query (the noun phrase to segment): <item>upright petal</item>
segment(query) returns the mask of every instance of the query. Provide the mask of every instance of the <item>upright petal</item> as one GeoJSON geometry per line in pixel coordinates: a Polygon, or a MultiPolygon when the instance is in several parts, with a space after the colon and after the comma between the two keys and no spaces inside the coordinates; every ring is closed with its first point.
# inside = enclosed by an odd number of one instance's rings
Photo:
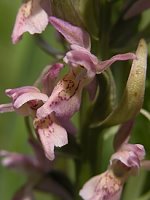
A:
{"type": "Polygon", "coordinates": [[[126,143],[121,146],[121,147],[117,152],[113,154],[110,160],[110,165],[116,175],[121,177],[121,176],[125,178],[125,179],[130,175],[136,175],[140,167],[140,163],[142,159],[143,160],[145,155],[145,151],[143,146],[139,144],[126,144],[126,143]]]}
{"type": "Polygon", "coordinates": [[[113,145],[116,152],[122,145],[122,144],[127,143],[128,143],[130,136],[130,134],[134,124],[134,119],[132,119],[128,121],[121,125],[118,131],[115,136],[113,141],[113,145]]]}
{"type": "Polygon", "coordinates": [[[98,63],[98,59],[92,54],[87,50],[84,48],[80,47],[76,45],[73,45],[71,46],[73,50],[72,50],[68,52],[67,53],[64,59],[65,62],[72,65],[73,66],[80,66],[84,67],[87,71],[87,78],[93,78],[95,76],[96,72],[96,67],[95,67],[98,63]]]}
{"type": "Polygon", "coordinates": [[[42,144],[43,148],[45,152],[46,157],[50,160],[52,160],[55,158],[54,151],[54,147],[61,147],[67,144],[68,142],[67,133],[65,129],[59,125],[54,116],[53,117],[51,113],[51,117],[49,114],[46,118],[42,119],[35,119],[34,121],[34,125],[37,131],[38,136],[42,144]]]}
{"type": "Polygon", "coordinates": [[[57,31],[61,33],[70,44],[75,44],[90,50],[90,46],[91,46],[90,42],[90,38],[88,33],[79,27],[72,25],[69,23],[61,19],[54,17],[50,17],[49,20],[51,24],[55,27],[57,31]]]}
{"type": "Polygon", "coordinates": [[[24,0],[24,2],[21,6],[17,15],[15,24],[12,35],[12,40],[14,44],[18,42],[21,38],[24,32],[28,32],[31,34],[37,33],[41,33],[46,27],[48,23],[48,16],[45,10],[42,8],[40,4],[41,0],[28,0],[26,1],[24,0]]]}
{"type": "Polygon", "coordinates": [[[56,81],[60,72],[63,67],[63,64],[59,63],[55,63],[57,64],[53,64],[52,66],[48,66],[48,69],[44,72],[43,73],[42,78],[41,76],[42,81],[41,79],[43,86],[43,92],[49,96],[51,95],[52,90],[53,90],[56,83],[56,81]]]}
{"type": "Polygon", "coordinates": [[[122,151],[133,151],[138,157],[140,161],[144,159],[145,155],[145,150],[143,145],[139,144],[131,144],[127,143],[129,144],[123,144],[120,149],[122,151]]]}
{"type": "Polygon", "coordinates": [[[111,170],[107,170],[107,171],[100,175],[94,177],[89,180],[83,187],[80,191],[80,196],[85,200],[119,200],[121,195],[122,190],[122,186],[123,184],[121,180],[119,178],[115,177],[111,170]]]}

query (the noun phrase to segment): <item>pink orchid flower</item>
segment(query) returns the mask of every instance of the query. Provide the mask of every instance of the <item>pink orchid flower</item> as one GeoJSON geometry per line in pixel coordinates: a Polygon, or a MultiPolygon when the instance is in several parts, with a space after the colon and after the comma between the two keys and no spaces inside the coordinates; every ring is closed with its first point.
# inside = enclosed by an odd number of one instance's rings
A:
{"type": "MultiPolygon", "coordinates": [[[[91,54],[90,50],[91,44],[90,37],[88,33],[79,27],[71,25],[71,24],[55,17],[50,17],[50,21],[52,25],[56,28],[56,30],[60,32],[71,45],[71,51],[67,52],[65,58],[64,56],[64,61],[68,64],[72,66],[70,69],[68,74],[61,80],[57,84],[54,88],[51,95],[46,103],[37,110],[37,118],[44,118],[48,116],[51,112],[55,112],[55,116],[62,118],[70,118],[73,114],[79,110],[80,106],[81,97],[83,88],[88,85],[93,83],[92,81],[97,73],[100,73],[109,67],[113,63],[118,60],[127,60],[135,58],[135,54],[131,53],[117,55],[106,61],[99,61],[95,55],[91,54]]],[[[95,95],[90,95],[93,96],[95,95]]]]}
{"type": "MultiPolygon", "coordinates": [[[[7,95],[12,98],[12,103],[0,105],[0,113],[7,112],[15,111],[20,114],[24,116],[30,116],[32,117],[34,121],[33,122],[37,135],[41,142],[45,151],[45,154],[48,159],[53,160],[55,156],[54,153],[54,147],[61,147],[67,144],[68,143],[67,132],[65,128],[63,127],[63,123],[71,124],[68,119],[66,123],[65,120],[60,125],[59,119],[57,119],[53,110],[51,110],[47,116],[43,118],[40,118],[36,117],[36,113],[38,108],[42,106],[47,100],[48,102],[48,97],[46,94],[39,92],[41,91],[37,88],[32,86],[24,86],[26,87],[22,87],[14,89],[7,89],[6,92],[7,95]]],[[[43,74],[41,79],[44,86],[43,91],[47,91],[49,87],[49,93],[53,91],[53,88],[49,86],[50,81],[51,82],[55,82],[60,71],[63,66],[62,64],[58,63],[49,67],[47,71],[43,74]]]]}
{"type": "Polygon", "coordinates": [[[41,93],[39,89],[35,87],[31,86],[25,86],[23,87],[12,89],[7,89],[5,92],[8,97],[12,98],[12,103],[6,104],[4,104],[0,105],[0,110],[1,114],[3,112],[15,111],[20,114],[24,116],[28,116],[33,114],[40,105],[42,101],[43,103],[47,101],[48,97],[46,94],[41,93]]]}
{"type": "Polygon", "coordinates": [[[49,115],[50,113],[55,112],[55,114],[57,117],[66,118],[70,118],[75,112],[79,110],[81,95],[82,90],[85,83],[84,80],[84,78],[79,76],[78,71],[83,69],[81,69],[77,68],[79,69],[74,69],[72,70],[59,81],[58,82],[54,88],[47,102],[37,110],[37,117],[39,118],[43,118],[49,115]]]}
{"type": "Polygon", "coordinates": [[[85,200],[99,200],[99,199],[103,200],[107,199],[108,200],[120,200],[123,187],[124,184],[128,177],[133,175],[137,175],[141,167],[145,168],[146,169],[150,169],[150,161],[148,161],[144,160],[145,154],[145,150],[142,144],[129,144],[128,142],[130,134],[130,132],[133,126],[133,120],[130,120],[121,126],[114,139],[114,148],[116,152],[112,155],[110,159],[110,163],[107,170],[103,173],[92,178],[85,183],[83,187],[80,191],[80,196],[85,200]]]}
{"type": "Polygon", "coordinates": [[[22,199],[23,200],[27,199],[29,200],[33,200],[35,199],[34,195],[34,191],[37,190],[60,196],[63,198],[61,199],[70,200],[70,197],[71,198],[67,191],[63,188],[59,182],[47,175],[54,172],[53,171],[53,163],[44,156],[44,152],[39,142],[34,139],[32,139],[29,141],[35,155],[31,156],[21,154],[2,150],[0,152],[1,164],[6,167],[17,171],[17,173],[20,172],[24,172],[27,176],[27,180],[25,184],[17,190],[17,191],[14,195],[13,200],[18,200],[22,199]]]}
{"type": "Polygon", "coordinates": [[[99,199],[103,200],[107,199],[108,200],[119,200],[121,196],[122,189],[125,182],[130,175],[136,175],[139,169],[140,169],[141,161],[144,159],[145,151],[143,146],[139,144],[123,144],[117,152],[113,154],[110,160],[110,164],[106,172],[103,173],[92,178],[89,181],[88,180],[80,191],[80,196],[85,200],[99,200],[99,199]]]}
{"type": "Polygon", "coordinates": [[[135,54],[131,53],[120,54],[116,55],[109,59],[105,61],[101,61],[94,55],[90,52],[91,46],[91,42],[89,34],[86,31],[79,27],[72,25],[69,23],[53,16],[52,15],[49,19],[50,23],[55,27],[57,31],[61,33],[68,42],[70,45],[71,49],[68,53],[67,51],[64,61],[74,67],[81,66],[86,69],[87,73],[87,78],[92,78],[97,74],[101,73],[102,72],[112,65],[114,62],[119,61],[131,60],[136,58],[135,54]]]}
{"type": "Polygon", "coordinates": [[[28,32],[31,34],[37,33],[41,33],[45,29],[48,24],[48,18],[49,14],[50,4],[48,0],[23,0],[23,2],[18,12],[12,35],[12,40],[14,44],[18,42],[21,38],[24,32],[28,32]],[[47,10],[44,8],[48,8],[47,10]]]}

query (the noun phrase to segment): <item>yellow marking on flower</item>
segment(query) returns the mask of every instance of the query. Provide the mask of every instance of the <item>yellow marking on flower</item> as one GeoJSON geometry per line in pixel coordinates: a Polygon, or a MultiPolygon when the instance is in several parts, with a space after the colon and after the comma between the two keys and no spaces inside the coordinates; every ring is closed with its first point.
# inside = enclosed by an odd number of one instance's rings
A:
{"type": "Polygon", "coordinates": [[[106,172],[101,175],[96,187],[95,190],[96,193],[102,192],[105,193],[106,196],[104,197],[107,197],[111,195],[113,196],[114,195],[122,188],[123,183],[121,179],[115,176],[113,172],[111,171],[113,170],[107,170],[106,172]]]}
{"type": "Polygon", "coordinates": [[[40,129],[38,128],[43,129],[49,128],[52,124],[53,122],[51,118],[50,119],[50,115],[48,115],[48,116],[42,119],[35,118],[33,122],[34,127],[37,129],[40,129]]]}
{"type": "MultiPolygon", "coordinates": [[[[59,100],[61,101],[65,100],[67,101],[76,94],[76,93],[78,89],[80,84],[80,80],[76,80],[76,74],[75,74],[71,72],[72,73],[67,74],[63,79],[59,81],[55,88],[55,91],[57,91],[57,95],[59,100]]],[[[53,102],[50,104],[58,103],[56,102],[57,101],[53,102]]]]}
{"type": "Polygon", "coordinates": [[[30,16],[32,11],[32,7],[33,1],[31,0],[29,0],[25,2],[22,6],[21,11],[25,19],[26,18],[30,16]]]}

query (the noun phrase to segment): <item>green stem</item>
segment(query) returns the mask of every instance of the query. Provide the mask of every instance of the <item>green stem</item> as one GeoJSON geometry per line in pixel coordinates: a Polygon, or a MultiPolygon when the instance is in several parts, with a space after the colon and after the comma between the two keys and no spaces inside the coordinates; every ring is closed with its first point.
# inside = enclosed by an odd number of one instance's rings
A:
{"type": "MultiPolygon", "coordinates": [[[[76,162],[76,184],[77,192],[78,192],[86,181],[94,175],[100,173],[100,164],[102,161],[102,141],[103,143],[102,137],[102,133],[103,127],[93,128],[94,129],[89,128],[90,126],[92,116],[92,112],[89,108],[89,101],[87,104],[87,98],[85,94],[83,94],[83,97],[82,102],[84,102],[84,104],[82,103],[80,111],[80,141],[82,150],[81,159],[80,161],[76,162]]],[[[110,19],[110,14],[111,16],[110,7],[110,3],[106,1],[102,1],[102,6],[100,11],[102,11],[100,18],[100,32],[99,36],[100,40],[100,55],[97,51],[97,56],[101,55],[101,58],[106,59],[104,58],[108,57],[109,51],[109,41],[110,19]]],[[[79,198],[77,194],[76,196],[76,200],[81,198],[79,198]]],[[[99,49],[97,48],[93,47],[96,49],[99,49]]]]}
{"type": "Polygon", "coordinates": [[[34,139],[34,135],[32,130],[29,117],[25,117],[24,120],[27,131],[30,139],[34,139]]]}
{"type": "Polygon", "coordinates": [[[43,39],[40,35],[36,34],[35,33],[35,38],[38,45],[41,49],[47,53],[55,58],[59,59],[63,59],[61,58],[64,57],[64,53],[59,51],[60,50],[58,50],[54,48],[43,39]]]}

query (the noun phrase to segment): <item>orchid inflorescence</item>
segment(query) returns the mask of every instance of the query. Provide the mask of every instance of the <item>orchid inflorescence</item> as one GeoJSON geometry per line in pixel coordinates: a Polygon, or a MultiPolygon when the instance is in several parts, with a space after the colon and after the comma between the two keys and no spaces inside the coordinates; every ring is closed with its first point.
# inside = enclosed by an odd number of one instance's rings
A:
{"type": "MultiPolygon", "coordinates": [[[[59,59],[56,54],[57,60],[45,67],[37,80],[30,86],[24,86],[12,89],[6,89],[5,93],[11,100],[10,104],[0,104],[0,113],[11,112],[15,112],[30,120],[30,126],[34,133],[29,133],[29,142],[35,154],[34,156],[29,156],[2,150],[0,152],[1,161],[4,166],[24,171],[28,175],[27,183],[17,191],[13,199],[16,200],[34,199],[34,190],[39,190],[47,193],[52,193],[64,199],[76,199],[81,198],[85,200],[119,200],[123,191],[123,187],[128,178],[133,175],[137,175],[141,168],[147,169],[150,165],[150,161],[145,159],[145,150],[143,145],[139,144],[131,144],[129,140],[131,136],[131,131],[137,114],[140,112],[143,102],[147,61],[147,46],[144,39],[140,40],[136,53],[123,53],[115,55],[106,60],[101,60],[99,54],[94,52],[92,46],[93,37],[82,24],[78,26],[69,20],[65,20],[54,12],[56,4],[48,0],[28,0],[23,2],[18,12],[12,35],[12,42],[15,44],[21,40],[25,32],[32,34],[41,34],[50,24],[57,32],[57,36],[66,46],[66,50],[59,59]],[[82,164],[85,162],[89,163],[86,148],[93,149],[88,140],[89,135],[98,135],[99,131],[115,125],[121,125],[114,138],[114,152],[111,157],[106,171],[98,175],[94,171],[81,181],[84,185],[78,182],[82,173],[82,164]],[[116,103],[111,110],[106,108],[106,113],[98,120],[100,113],[98,107],[103,107],[99,101],[99,97],[107,101],[102,93],[105,89],[101,83],[101,79],[105,79],[104,83],[108,82],[109,88],[113,87],[114,82],[113,75],[110,68],[112,64],[118,61],[127,61],[129,60],[133,61],[124,93],[121,99],[120,103],[116,103]],[[55,173],[55,161],[65,154],[65,149],[70,144],[70,136],[78,148],[78,155],[74,155],[73,158],[79,171],[76,175],[77,177],[77,189],[73,189],[74,185],[71,191],[66,189],[57,179],[52,178],[55,173]],[[74,125],[72,118],[76,113],[81,113],[81,122],[78,128],[74,125]],[[61,72],[66,67],[68,71],[62,77],[61,72]],[[55,147],[63,147],[61,151],[55,147]],[[98,131],[91,134],[91,130],[98,131]],[[88,101],[88,107],[85,106],[88,101]],[[86,94],[89,95],[87,99],[86,94]]],[[[125,13],[124,18],[132,18],[131,14],[135,5],[139,9],[136,13],[132,12],[132,15],[135,16],[142,12],[139,8],[140,1],[132,7],[125,13]]],[[[66,179],[62,172],[58,172],[58,177],[66,179]]],[[[110,96],[112,102],[111,89],[106,96],[110,96]]]]}

